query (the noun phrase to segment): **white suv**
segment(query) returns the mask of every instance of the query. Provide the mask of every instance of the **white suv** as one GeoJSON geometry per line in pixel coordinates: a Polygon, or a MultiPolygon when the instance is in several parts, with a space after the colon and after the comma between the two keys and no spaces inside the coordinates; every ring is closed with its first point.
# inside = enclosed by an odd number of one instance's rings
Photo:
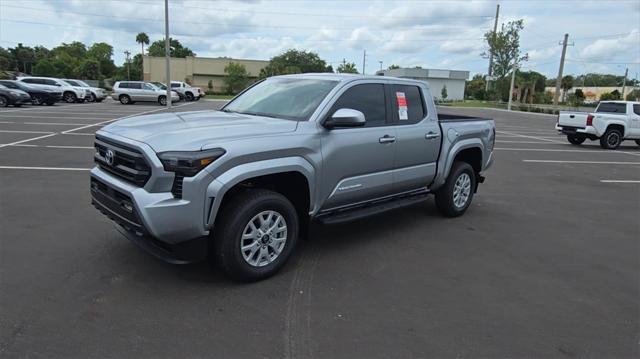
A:
{"type": "Polygon", "coordinates": [[[61,79],[72,86],[77,87],[88,89],[90,92],[90,96],[87,100],[90,102],[101,102],[108,96],[104,89],[97,87],[93,87],[81,80],[73,79],[61,79]]]}
{"type": "Polygon", "coordinates": [[[17,80],[39,88],[53,89],[57,91],[62,90],[63,94],[63,100],[67,102],[67,103],[82,102],[91,97],[91,93],[89,89],[73,86],[57,78],[43,77],[18,77],[17,80]]]}

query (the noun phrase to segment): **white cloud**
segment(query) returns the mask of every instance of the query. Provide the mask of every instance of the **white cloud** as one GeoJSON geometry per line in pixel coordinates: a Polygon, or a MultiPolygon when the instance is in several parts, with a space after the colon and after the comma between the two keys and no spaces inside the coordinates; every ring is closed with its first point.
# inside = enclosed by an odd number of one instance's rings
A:
{"type": "Polygon", "coordinates": [[[446,41],[440,45],[440,50],[444,52],[458,54],[462,54],[475,53],[479,56],[480,53],[483,46],[484,45],[480,42],[458,40],[456,41],[446,41]]]}
{"type": "Polygon", "coordinates": [[[635,50],[636,54],[640,46],[640,33],[638,29],[634,29],[626,36],[621,38],[607,39],[599,39],[583,48],[580,52],[581,58],[585,60],[605,60],[617,58],[624,52],[628,52],[630,50],[635,50]]]}

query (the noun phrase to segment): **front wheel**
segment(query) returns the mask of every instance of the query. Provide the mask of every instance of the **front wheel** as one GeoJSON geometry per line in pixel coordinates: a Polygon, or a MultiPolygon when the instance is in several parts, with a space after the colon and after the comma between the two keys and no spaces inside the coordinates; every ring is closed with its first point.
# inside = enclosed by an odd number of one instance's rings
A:
{"type": "Polygon", "coordinates": [[[65,101],[65,102],[69,103],[73,103],[77,101],[77,97],[74,93],[70,92],[68,92],[64,94],[63,97],[65,101]]]}
{"type": "Polygon", "coordinates": [[[42,96],[38,95],[34,95],[32,98],[32,104],[35,105],[42,105],[44,102],[42,96]]]}
{"type": "Polygon", "coordinates": [[[189,102],[194,100],[194,95],[192,93],[188,92],[185,94],[186,100],[187,101],[189,102]]]}
{"type": "Polygon", "coordinates": [[[236,280],[243,281],[254,281],[264,279],[273,275],[283,267],[296,245],[298,236],[299,220],[295,208],[291,202],[281,194],[273,191],[261,189],[251,189],[240,193],[231,198],[221,211],[214,227],[213,242],[213,256],[217,264],[227,275],[236,280]]]}
{"type": "Polygon", "coordinates": [[[91,94],[89,98],[88,97],[87,102],[96,102],[96,96],[93,94],[91,94]]]}
{"type": "Polygon", "coordinates": [[[620,130],[613,128],[608,128],[605,133],[600,139],[601,147],[605,149],[609,149],[613,150],[618,148],[622,142],[623,136],[620,130]]]}
{"type": "Polygon", "coordinates": [[[475,173],[471,165],[465,162],[456,161],[453,165],[450,173],[445,183],[441,188],[437,190],[435,195],[436,205],[441,214],[447,217],[456,217],[464,214],[470,205],[474,194],[476,183],[476,178],[475,173]]]}
{"type": "Polygon", "coordinates": [[[158,103],[163,106],[166,106],[167,102],[166,96],[160,96],[158,99],[158,103]]]}
{"type": "Polygon", "coordinates": [[[586,137],[574,135],[567,135],[567,139],[571,144],[575,145],[579,145],[586,141],[586,137]]]}
{"type": "Polygon", "coordinates": [[[0,96],[0,107],[7,107],[8,105],[8,101],[4,96],[0,96]]]}

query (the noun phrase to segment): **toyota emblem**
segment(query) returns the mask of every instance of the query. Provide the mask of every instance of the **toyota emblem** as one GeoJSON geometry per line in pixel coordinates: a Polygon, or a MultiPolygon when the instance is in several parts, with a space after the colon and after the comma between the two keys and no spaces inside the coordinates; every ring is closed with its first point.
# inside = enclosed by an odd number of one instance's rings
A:
{"type": "Polygon", "coordinates": [[[105,159],[108,164],[112,166],[114,164],[115,154],[113,150],[109,149],[107,149],[107,150],[105,153],[105,159]]]}

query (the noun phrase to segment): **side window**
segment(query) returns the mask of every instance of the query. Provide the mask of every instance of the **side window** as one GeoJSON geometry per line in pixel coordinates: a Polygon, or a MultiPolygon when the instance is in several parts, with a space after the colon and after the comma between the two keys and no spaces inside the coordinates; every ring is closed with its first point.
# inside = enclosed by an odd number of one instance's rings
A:
{"type": "Polygon", "coordinates": [[[634,104],[633,107],[633,112],[638,115],[640,115],[640,105],[636,104],[634,104]]]}
{"type": "Polygon", "coordinates": [[[55,86],[59,84],[56,81],[48,79],[46,79],[42,81],[45,83],[43,84],[55,86]]]}
{"type": "Polygon", "coordinates": [[[136,89],[142,89],[142,83],[129,83],[129,88],[136,89]]]}
{"type": "Polygon", "coordinates": [[[384,85],[380,84],[362,84],[353,86],[343,93],[333,106],[330,112],[329,116],[339,109],[344,108],[352,109],[360,111],[364,114],[366,122],[365,127],[369,127],[382,126],[386,124],[386,105],[385,100],[384,85]]]}
{"type": "Polygon", "coordinates": [[[144,85],[144,89],[147,90],[153,91],[155,89],[150,85],[145,83],[144,85]]]}
{"type": "Polygon", "coordinates": [[[393,117],[396,123],[401,125],[406,124],[412,124],[420,122],[426,115],[424,104],[419,87],[410,85],[391,85],[391,97],[392,107],[394,112],[393,117]]]}
{"type": "Polygon", "coordinates": [[[28,78],[26,79],[21,80],[26,83],[36,84],[39,83],[35,80],[37,79],[28,78]]]}
{"type": "Polygon", "coordinates": [[[177,83],[171,83],[171,88],[177,88],[181,87],[181,84],[177,83]]]}

